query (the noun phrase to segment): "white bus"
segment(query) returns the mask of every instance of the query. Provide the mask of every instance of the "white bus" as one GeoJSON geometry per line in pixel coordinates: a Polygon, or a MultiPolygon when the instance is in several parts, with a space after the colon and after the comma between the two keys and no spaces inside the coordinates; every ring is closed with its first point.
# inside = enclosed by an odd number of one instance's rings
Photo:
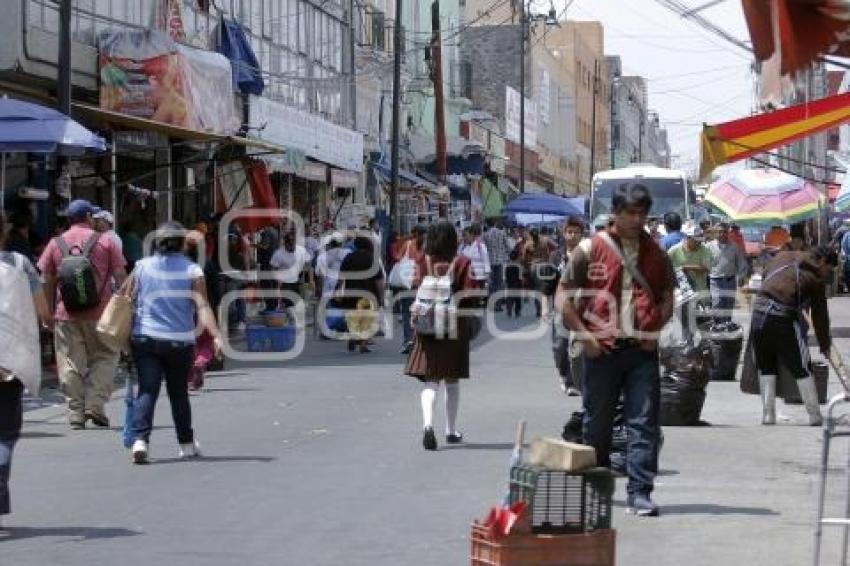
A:
{"type": "Polygon", "coordinates": [[[662,218],[666,212],[677,212],[683,220],[700,217],[704,211],[695,209],[696,197],[690,181],[682,171],[657,167],[653,165],[635,164],[627,167],[600,172],[594,175],[592,182],[590,204],[590,218],[593,222],[600,214],[611,214],[611,201],[615,188],[624,183],[639,182],[648,188],[653,200],[653,206],[650,212],[651,217],[662,218]]]}

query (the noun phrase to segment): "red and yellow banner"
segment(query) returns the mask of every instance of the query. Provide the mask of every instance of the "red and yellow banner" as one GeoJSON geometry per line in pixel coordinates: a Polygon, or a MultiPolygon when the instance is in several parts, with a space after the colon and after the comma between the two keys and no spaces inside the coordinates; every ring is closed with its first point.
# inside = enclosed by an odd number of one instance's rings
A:
{"type": "Polygon", "coordinates": [[[702,156],[701,160],[700,177],[705,179],[714,168],[720,165],[741,160],[787,144],[810,135],[826,130],[850,120],[850,93],[844,93],[775,111],[720,124],[704,126],[701,141],[702,156]]]}

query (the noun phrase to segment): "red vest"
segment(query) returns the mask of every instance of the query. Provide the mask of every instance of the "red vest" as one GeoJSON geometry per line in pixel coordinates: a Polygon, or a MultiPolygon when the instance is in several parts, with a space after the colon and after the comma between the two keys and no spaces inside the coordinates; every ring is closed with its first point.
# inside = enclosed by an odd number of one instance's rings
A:
{"type": "MultiPolygon", "coordinates": [[[[622,333],[619,319],[622,281],[624,267],[617,253],[597,235],[592,240],[588,266],[587,280],[580,303],[580,314],[588,330],[594,333],[603,345],[610,346],[622,333]]],[[[640,239],[637,269],[647,280],[652,292],[648,293],[636,281],[632,280],[632,293],[635,317],[633,329],[647,333],[658,332],[669,317],[662,312],[661,303],[665,293],[672,292],[670,277],[669,259],[666,254],[648,234],[642,233],[640,239]]],[[[612,231],[608,231],[613,240],[621,245],[620,238],[612,231]]]]}

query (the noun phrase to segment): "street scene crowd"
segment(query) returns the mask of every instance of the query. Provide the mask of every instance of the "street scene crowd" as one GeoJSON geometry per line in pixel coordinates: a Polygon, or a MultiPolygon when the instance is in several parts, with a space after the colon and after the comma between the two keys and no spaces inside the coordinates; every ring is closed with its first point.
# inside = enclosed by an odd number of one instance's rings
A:
{"type": "MultiPolygon", "coordinates": [[[[19,271],[32,297],[32,306],[17,305],[21,312],[31,309],[53,334],[58,378],[67,399],[67,425],[73,429],[110,426],[106,409],[123,349],[138,378],[125,430],[132,463],[147,464],[154,409],[163,381],[167,389],[181,459],[202,456],[193,428],[189,390],[202,390],[207,365],[223,357],[224,343],[243,331],[250,312],[295,318],[309,300],[316,303],[314,324],[323,339],[343,341],[349,351],[364,354],[385,346],[379,340],[399,318],[403,335],[404,373],[421,382],[422,446],[431,452],[439,447],[433,412],[441,385],[445,396],[445,443],[458,444],[465,440],[458,424],[461,381],[470,378],[470,345],[486,322],[485,311],[504,312],[510,317],[533,317],[550,326],[556,363],[565,395],[584,397],[578,440],[595,448],[599,465],[616,467],[628,477],[629,508],[641,517],[659,514],[651,498],[661,448],[659,342],[668,326],[687,341],[703,320],[728,321],[752,268],[734,225],[683,222],[676,212],[663,216],[663,236],[655,219],[649,220],[653,197],[639,182],[618,186],[611,201],[611,214],[595,219],[593,227],[577,216],[549,226],[505,228],[501,220],[461,228],[445,221],[415,225],[408,235],[391,234],[384,252],[384,238],[374,225],[355,230],[314,230],[306,237],[285,227],[266,229],[252,240],[235,229],[219,240],[228,246],[217,253],[215,232],[202,225],[189,231],[177,222],[166,223],[146,238],[149,249],[145,257],[127,257],[127,244],[112,233],[109,215],[87,201],[73,201],[66,210],[70,227],[47,243],[36,260],[27,241],[2,222],[4,278],[11,281],[19,271]],[[129,347],[118,345],[98,327],[116,296],[128,298],[129,347]],[[219,256],[244,275],[261,273],[262,298],[216,268],[219,256]],[[615,419],[622,419],[627,430],[626,459],[617,466],[609,458],[615,419]],[[221,305],[225,289],[234,284],[241,290],[228,308],[221,305]]],[[[753,294],[751,339],[763,405],[762,425],[775,425],[777,377],[782,366],[794,376],[812,425],[821,425],[822,419],[805,336],[812,325],[822,354],[829,359],[831,343],[827,297],[840,259],[850,252],[850,230],[838,225],[831,245],[812,245],[804,223],[787,230],[775,226],[765,239],[758,287],[746,286],[753,294]]],[[[0,514],[10,513],[10,472],[13,449],[21,431],[23,383],[7,370],[0,391],[3,409],[0,514]]]]}

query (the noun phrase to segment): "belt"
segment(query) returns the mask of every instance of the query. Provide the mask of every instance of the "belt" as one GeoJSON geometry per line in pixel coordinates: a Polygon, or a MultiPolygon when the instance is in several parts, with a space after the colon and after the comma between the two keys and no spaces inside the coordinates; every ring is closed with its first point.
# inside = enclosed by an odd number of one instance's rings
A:
{"type": "Polygon", "coordinates": [[[789,306],[771,299],[760,298],[756,300],[753,306],[753,311],[766,315],[797,319],[799,315],[799,311],[797,308],[789,306]]]}
{"type": "Polygon", "coordinates": [[[617,350],[623,350],[637,348],[640,346],[640,341],[634,338],[617,338],[614,342],[612,349],[617,350]]]}

